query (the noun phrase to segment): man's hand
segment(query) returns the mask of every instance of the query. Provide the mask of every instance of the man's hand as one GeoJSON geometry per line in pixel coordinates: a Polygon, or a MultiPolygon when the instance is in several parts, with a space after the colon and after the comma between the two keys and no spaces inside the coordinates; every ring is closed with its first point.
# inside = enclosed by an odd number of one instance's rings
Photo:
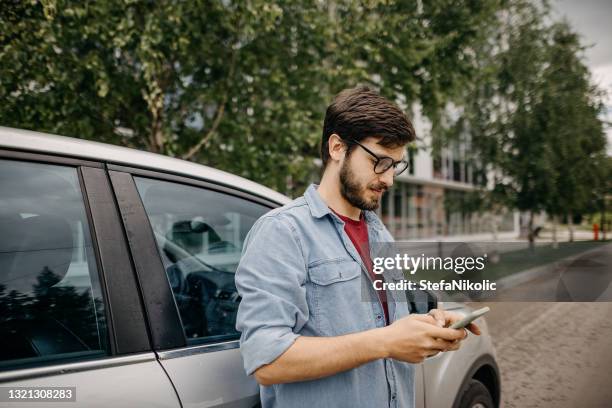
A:
{"type": "MultiPolygon", "coordinates": [[[[432,316],[436,320],[436,324],[440,327],[447,327],[460,320],[464,317],[462,314],[456,312],[448,311],[441,309],[431,309],[428,314],[432,316]]],[[[474,334],[479,336],[481,333],[479,327],[474,323],[470,323],[466,328],[474,334]]]]}
{"type": "MultiPolygon", "coordinates": [[[[461,320],[464,316],[461,314],[456,312],[446,311],[442,309],[431,309],[428,314],[436,320],[436,324],[440,327],[447,327],[451,325],[455,322],[461,320]]],[[[461,329],[464,331],[464,338],[468,336],[467,330],[471,331],[473,334],[480,335],[481,333],[480,329],[476,324],[472,322],[465,329],[461,329]]],[[[455,340],[447,351],[453,351],[459,349],[460,345],[460,340],[455,340]]]]}
{"type": "Polygon", "coordinates": [[[460,342],[465,336],[465,330],[460,330],[440,327],[432,315],[414,314],[398,320],[381,330],[382,336],[380,340],[386,352],[387,357],[411,363],[420,363],[426,358],[436,355],[441,351],[453,350],[458,349],[460,342]]]}

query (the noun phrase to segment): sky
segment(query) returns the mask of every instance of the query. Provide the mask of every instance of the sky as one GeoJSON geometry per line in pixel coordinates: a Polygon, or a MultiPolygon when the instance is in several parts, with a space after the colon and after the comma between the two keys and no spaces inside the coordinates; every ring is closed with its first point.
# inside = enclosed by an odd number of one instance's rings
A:
{"type": "MultiPolygon", "coordinates": [[[[552,0],[551,5],[558,18],[565,17],[576,32],[582,36],[583,45],[591,46],[585,52],[586,62],[590,69],[594,80],[600,87],[609,93],[606,99],[607,115],[606,120],[612,121],[612,0],[552,0]]],[[[608,154],[612,156],[612,126],[607,129],[608,143],[608,154]]]]}

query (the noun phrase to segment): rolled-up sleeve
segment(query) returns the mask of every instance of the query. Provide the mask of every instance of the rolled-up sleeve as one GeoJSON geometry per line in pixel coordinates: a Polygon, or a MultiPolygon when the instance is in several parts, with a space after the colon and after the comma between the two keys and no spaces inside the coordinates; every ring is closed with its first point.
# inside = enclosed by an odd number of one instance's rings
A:
{"type": "Polygon", "coordinates": [[[295,229],[288,219],[279,214],[265,216],[258,220],[246,237],[240,262],[237,268],[235,277],[237,290],[242,298],[237,314],[236,329],[241,332],[240,345],[246,372],[249,376],[261,366],[272,362],[288,349],[299,336],[299,332],[308,319],[309,313],[306,298],[305,284],[306,270],[302,249],[295,229]]]}

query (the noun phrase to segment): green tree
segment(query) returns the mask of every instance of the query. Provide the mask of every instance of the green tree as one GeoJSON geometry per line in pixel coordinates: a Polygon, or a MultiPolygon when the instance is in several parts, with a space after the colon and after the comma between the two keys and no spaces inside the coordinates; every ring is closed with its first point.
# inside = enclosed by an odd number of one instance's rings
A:
{"type": "Polygon", "coordinates": [[[476,51],[480,57],[480,65],[474,81],[466,87],[457,104],[460,108],[459,119],[446,129],[440,140],[454,140],[469,134],[471,161],[476,173],[486,178],[490,188],[480,191],[484,210],[498,212],[507,206],[529,213],[529,239],[533,243],[533,218],[536,213],[546,211],[554,218],[581,213],[589,199],[596,171],[593,158],[605,149],[597,90],[591,83],[588,70],[582,61],[582,47],[577,36],[566,23],[551,23],[550,12],[546,4],[517,0],[505,3],[505,8],[498,16],[499,25],[488,32],[489,41],[481,43],[482,47],[476,51]]]}
{"type": "Polygon", "coordinates": [[[583,49],[576,33],[572,32],[566,22],[553,25],[550,47],[548,47],[549,63],[544,73],[543,99],[534,113],[539,119],[552,149],[552,165],[557,178],[551,198],[546,205],[547,212],[554,219],[561,216],[567,217],[570,227],[570,240],[574,240],[572,222],[575,215],[580,215],[586,210],[597,181],[597,155],[605,151],[606,141],[602,123],[600,119],[601,105],[598,101],[597,89],[591,86],[589,70],[580,59],[583,49]]]}
{"type": "Polygon", "coordinates": [[[331,96],[343,88],[361,83],[371,84],[409,110],[416,101],[433,120],[449,98],[468,82],[475,68],[472,47],[481,40],[480,29],[495,22],[491,17],[501,2],[462,2],[462,7],[454,7],[451,1],[416,2],[372,0],[367,2],[337,1],[198,0],[193,2],[128,0],[86,3],[68,0],[10,2],[0,9],[0,124],[113,143],[197,161],[250,178],[290,195],[301,194],[314,172],[324,110],[331,96]]]}

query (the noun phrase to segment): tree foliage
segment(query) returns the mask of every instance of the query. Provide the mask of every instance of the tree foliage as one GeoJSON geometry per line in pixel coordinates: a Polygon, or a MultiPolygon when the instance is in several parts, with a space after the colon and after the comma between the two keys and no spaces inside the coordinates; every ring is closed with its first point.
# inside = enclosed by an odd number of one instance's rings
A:
{"type": "Polygon", "coordinates": [[[498,2],[460,2],[463,7],[451,7],[454,2],[356,1],[211,1],[163,1],[113,0],[105,2],[80,2],[69,0],[7,2],[0,12],[0,93],[3,103],[0,113],[0,124],[114,143],[198,161],[244,176],[291,195],[302,193],[314,172],[324,110],[331,97],[341,89],[361,83],[370,84],[408,109],[418,102],[433,119],[448,98],[468,80],[475,66],[470,48],[479,39],[481,27],[488,24],[498,2]]]}
{"type": "Polygon", "coordinates": [[[548,10],[526,0],[339,1],[301,0],[209,0],[179,1],[111,0],[103,2],[82,2],[71,0],[5,1],[0,9],[0,124],[113,143],[192,160],[241,175],[294,197],[302,192],[315,174],[324,110],[332,96],[343,88],[368,83],[409,111],[417,105],[431,122],[436,147],[454,134],[470,134],[475,170],[483,176],[493,174],[493,194],[482,203],[508,204],[522,210],[579,211],[588,194],[589,165],[576,172],[575,165],[601,149],[600,124],[595,118],[598,110],[576,35],[565,25],[550,26],[548,10]],[[444,114],[451,103],[460,111],[459,120],[450,123],[444,114]]]}
{"type": "Polygon", "coordinates": [[[468,85],[457,102],[462,107],[458,119],[443,134],[445,139],[455,139],[467,133],[471,136],[471,164],[488,177],[489,189],[482,192],[487,197],[483,201],[489,210],[508,206],[533,214],[545,210],[552,216],[566,216],[588,211],[599,170],[596,156],[604,154],[606,142],[601,119],[601,93],[592,83],[578,35],[572,31],[567,22],[551,22],[550,12],[546,4],[517,0],[508,2],[498,16],[499,24],[487,35],[492,41],[484,42],[479,52],[481,64],[474,81],[468,85]]]}

